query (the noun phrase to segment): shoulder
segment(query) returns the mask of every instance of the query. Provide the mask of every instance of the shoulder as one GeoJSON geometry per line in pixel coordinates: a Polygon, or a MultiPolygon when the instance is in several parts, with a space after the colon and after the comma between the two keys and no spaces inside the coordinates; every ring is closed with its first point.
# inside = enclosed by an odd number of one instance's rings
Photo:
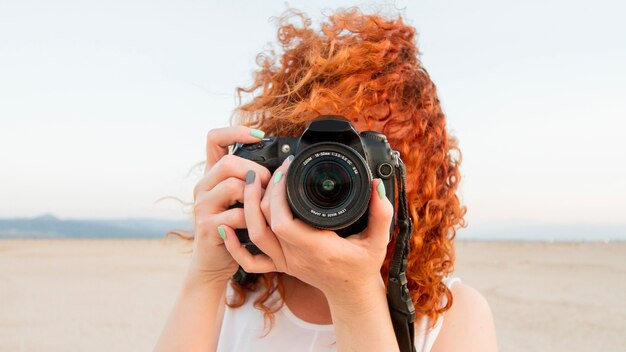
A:
{"type": "Polygon", "coordinates": [[[475,289],[462,283],[455,283],[451,288],[453,299],[453,303],[450,309],[444,313],[443,325],[435,343],[433,347],[433,352],[442,351],[455,351],[459,350],[468,351],[497,351],[495,328],[492,313],[489,305],[485,298],[475,289]]]}

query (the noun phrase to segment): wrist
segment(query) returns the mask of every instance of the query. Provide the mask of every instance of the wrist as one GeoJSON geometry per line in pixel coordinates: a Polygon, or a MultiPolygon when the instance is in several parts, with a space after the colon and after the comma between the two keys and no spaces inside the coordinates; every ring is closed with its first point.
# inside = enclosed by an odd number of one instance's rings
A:
{"type": "Polygon", "coordinates": [[[338,312],[344,312],[351,314],[361,312],[370,307],[386,302],[386,289],[382,279],[379,274],[378,276],[370,279],[357,282],[351,284],[341,285],[325,290],[324,293],[328,301],[331,310],[338,312]]]}
{"type": "Polygon", "coordinates": [[[363,281],[359,288],[351,292],[342,292],[338,291],[330,292],[327,297],[337,338],[338,350],[381,351],[399,351],[386,298],[386,289],[379,274],[376,280],[363,281]]]}
{"type": "Polygon", "coordinates": [[[183,285],[183,290],[186,291],[204,290],[219,289],[225,289],[228,282],[231,276],[220,274],[207,274],[199,273],[190,270],[187,274],[184,280],[183,285]]]}

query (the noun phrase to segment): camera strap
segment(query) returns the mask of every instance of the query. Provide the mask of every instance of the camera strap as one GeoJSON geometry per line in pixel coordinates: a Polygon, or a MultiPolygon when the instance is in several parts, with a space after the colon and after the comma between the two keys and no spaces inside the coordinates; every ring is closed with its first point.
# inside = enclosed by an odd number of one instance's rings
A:
{"type": "Polygon", "coordinates": [[[389,271],[387,290],[387,297],[392,323],[398,344],[401,352],[415,352],[414,337],[414,331],[415,309],[408,289],[406,276],[407,260],[409,253],[409,242],[412,232],[413,225],[409,212],[406,190],[406,166],[401,160],[399,152],[395,151],[394,156],[396,161],[395,170],[395,176],[398,189],[398,209],[397,213],[396,224],[399,230],[396,238],[394,251],[389,271]]]}

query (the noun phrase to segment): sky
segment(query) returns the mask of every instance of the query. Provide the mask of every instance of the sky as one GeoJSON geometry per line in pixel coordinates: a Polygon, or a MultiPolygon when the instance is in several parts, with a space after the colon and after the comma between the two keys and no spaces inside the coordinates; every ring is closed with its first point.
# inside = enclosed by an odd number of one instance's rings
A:
{"type": "Polygon", "coordinates": [[[289,6],[305,11],[317,25],[333,8],[351,6],[400,14],[417,29],[421,60],[437,87],[450,132],[458,137],[463,154],[461,194],[470,227],[531,222],[626,224],[626,167],[625,159],[626,123],[626,25],[622,18],[626,8],[620,1],[407,1],[385,2],[315,1],[50,1],[0,0],[0,217],[33,216],[49,212],[63,218],[156,217],[166,219],[184,218],[186,208],[173,201],[155,201],[168,195],[190,201],[192,187],[200,174],[192,167],[203,160],[206,133],[213,128],[227,125],[235,104],[235,87],[250,84],[256,56],[276,41],[276,23],[272,20],[289,6]]]}

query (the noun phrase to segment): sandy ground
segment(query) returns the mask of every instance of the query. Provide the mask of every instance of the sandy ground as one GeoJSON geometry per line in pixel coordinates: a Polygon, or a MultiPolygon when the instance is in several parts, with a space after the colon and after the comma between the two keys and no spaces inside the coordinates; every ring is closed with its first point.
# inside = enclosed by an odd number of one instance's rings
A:
{"type": "MultiPolygon", "coordinates": [[[[188,259],[180,243],[143,240],[0,240],[0,351],[147,351],[151,350],[177,294],[188,259]]],[[[501,351],[626,351],[626,243],[612,244],[475,243],[462,242],[457,244],[458,255],[456,275],[482,292],[490,303],[494,314],[501,351]]]]}

